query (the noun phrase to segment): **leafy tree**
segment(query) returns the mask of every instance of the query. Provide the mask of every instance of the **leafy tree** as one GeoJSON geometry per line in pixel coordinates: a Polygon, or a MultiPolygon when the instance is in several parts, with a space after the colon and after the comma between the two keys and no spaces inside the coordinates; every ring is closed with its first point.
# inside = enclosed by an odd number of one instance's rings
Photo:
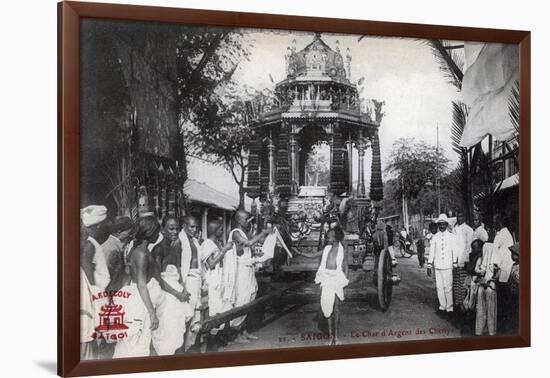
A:
{"type": "Polygon", "coordinates": [[[232,77],[241,61],[248,58],[250,46],[244,44],[242,33],[222,28],[209,28],[205,29],[197,28],[194,32],[181,35],[178,40],[178,92],[180,96],[179,106],[182,115],[180,123],[188,153],[206,157],[214,163],[223,165],[231,174],[239,188],[239,206],[244,207],[245,190],[244,186],[247,164],[248,146],[253,134],[246,123],[245,102],[247,95],[232,81],[232,77]]]}
{"type": "MultiPolygon", "coordinates": [[[[459,155],[459,161],[455,172],[453,184],[458,191],[461,201],[460,207],[465,211],[465,216],[467,221],[471,221],[473,216],[473,179],[472,175],[475,162],[471,158],[473,154],[470,149],[460,146],[460,140],[461,140],[468,115],[468,107],[462,102],[457,101],[452,103],[453,111],[453,119],[451,127],[451,142],[453,151],[459,155]]],[[[481,152],[481,144],[477,144],[475,149],[481,152]]]]}
{"type": "Polygon", "coordinates": [[[386,173],[399,182],[401,187],[397,191],[397,195],[401,196],[404,194],[406,199],[410,200],[416,198],[422,189],[430,182],[435,183],[436,180],[447,173],[449,161],[437,147],[430,145],[423,141],[417,141],[413,138],[400,138],[394,142],[390,156],[389,164],[386,168],[386,173]]]}
{"type": "MultiPolygon", "coordinates": [[[[454,183],[456,179],[457,172],[454,170],[441,178],[439,182],[440,190],[429,181],[421,189],[416,197],[408,202],[409,210],[411,214],[417,214],[429,218],[434,218],[438,216],[438,198],[440,195],[441,211],[445,212],[454,211],[461,206],[461,201],[460,192],[459,194],[454,183]]],[[[401,215],[402,211],[401,182],[398,179],[394,178],[384,182],[384,197],[382,205],[383,212],[381,216],[401,215]]]]}
{"type": "MultiPolygon", "coordinates": [[[[84,20],[83,25],[89,32],[84,33],[82,53],[86,58],[82,60],[87,66],[83,67],[82,123],[82,151],[84,164],[82,171],[84,194],[84,201],[101,203],[111,199],[118,213],[127,213],[131,203],[135,202],[131,196],[133,189],[131,179],[135,174],[135,161],[137,152],[142,151],[178,160],[185,179],[185,152],[183,146],[182,127],[192,122],[201,129],[208,129],[218,125],[217,108],[220,89],[229,82],[240,60],[246,57],[246,50],[241,43],[240,34],[223,28],[153,24],[128,22],[122,23],[105,20],[84,20]]],[[[190,146],[192,141],[185,140],[185,145],[190,146]]]]}
{"type": "Polygon", "coordinates": [[[400,186],[401,186],[397,178],[391,178],[393,179],[386,180],[383,185],[383,197],[380,216],[383,217],[401,214],[402,210],[401,197],[399,194],[400,186]]]}
{"type": "Polygon", "coordinates": [[[239,188],[239,206],[244,208],[245,190],[245,175],[248,164],[248,147],[254,135],[246,119],[244,103],[230,96],[230,100],[220,98],[210,104],[210,111],[205,113],[199,122],[186,125],[184,133],[186,139],[189,143],[191,153],[208,157],[214,163],[220,164],[227,168],[239,188]]]}
{"type": "Polygon", "coordinates": [[[447,213],[450,211],[456,211],[461,205],[461,200],[460,193],[456,188],[455,183],[456,170],[454,170],[441,178],[439,182],[440,187],[438,192],[438,188],[432,185],[423,187],[418,196],[414,199],[410,201],[410,209],[411,213],[423,215],[427,217],[438,217],[438,201],[441,205],[441,211],[447,213]]]}

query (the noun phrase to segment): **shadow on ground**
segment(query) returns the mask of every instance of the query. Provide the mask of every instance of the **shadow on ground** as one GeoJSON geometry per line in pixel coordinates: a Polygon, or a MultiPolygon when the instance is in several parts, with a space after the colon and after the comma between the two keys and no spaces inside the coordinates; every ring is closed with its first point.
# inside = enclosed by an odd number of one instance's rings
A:
{"type": "Polygon", "coordinates": [[[36,361],[35,364],[44,370],[55,375],[57,374],[57,363],[54,361],[36,361]]]}

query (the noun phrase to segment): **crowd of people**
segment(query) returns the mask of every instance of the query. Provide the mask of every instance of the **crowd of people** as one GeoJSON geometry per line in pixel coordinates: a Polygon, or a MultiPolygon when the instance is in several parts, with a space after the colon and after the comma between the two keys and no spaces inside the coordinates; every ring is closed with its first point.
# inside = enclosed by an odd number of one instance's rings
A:
{"type": "Polygon", "coordinates": [[[375,226],[372,235],[375,256],[385,249],[390,253],[394,265],[397,265],[396,251],[399,247],[405,249],[405,255],[411,256],[417,254],[419,265],[422,269],[427,263],[427,274],[435,280],[437,297],[439,305],[435,312],[459,323],[465,333],[471,333],[477,335],[517,332],[519,297],[519,247],[508,227],[508,219],[498,214],[491,221],[492,225],[486,228],[479,213],[474,214],[471,226],[466,223],[464,212],[458,211],[455,218],[449,218],[446,214],[442,214],[431,222],[426,230],[416,232],[415,241],[403,226],[396,233],[392,226],[379,220],[375,226]],[[413,244],[417,248],[413,251],[413,244]]]}
{"type": "MultiPolygon", "coordinates": [[[[225,241],[223,222],[216,219],[208,220],[205,239],[201,238],[197,219],[189,214],[180,219],[170,214],[160,221],[151,214],[141,214],[135,223],[128,217],[109,218],[105,207],[94,205],[81,209],[80,265],[81,269],[81,359],[136,357],[193,352],[200,347],[197,337],[201,331],[201,321],[252,302],[256,297],[258,286],[255,273],[264,252],[272,257],[276,243],[288,250],[276,227],[268,221],[263,231],[249,225],[254,218],[244,210],[237,210],[233,217],[233,228],[225,241]]],[[[427,264],[427,275],[434,278],[439,305],[436,312],[445,317],[472,325],[472,333],[493,335],[518,329],[519,248],[502,217],[496,216],[491,227],[487,230],[478,214],[474,217],[472,227],[466,223],[464,214],[459,212],[454,223],[444,213],[431,223],[416,243],[420,268],[427,264]]],[[[320,308],[327,321],[332,344],[336,343],[339,325],[339,304],[344,298],[344,289],[348,284],[348,257],[343,243],[345,230],[338,222],[327,230],[325,242],[317,252],[309,255],[293,250],[307,257],[321,257],[315,281],[321,287],[320,308]]],[[[219,351],[229,343],[246,343],[258,337],[248,332],[246,314],[222,322],[205,333],[206,344],[219,351]]],[[[396,264],[393,240],[400,238],[409,247],[412,243],[407,234],[395,233],[390,226],[379,220],[371,233],[375,256],[387,248],[396,264]]]]}
{"type": "Polygon", "coordinates": [[[442,214],[429,225],[429,230],[422,241],[428,252],[427,263],[428,275],[435,278],[439,306],[436,312],[443,316],[461,321],[465,330],[471,328],[476,335],[494,335],[498,333],[516,332],[518,322],[519,254],[519,244],[515,242],[505,218],[499,215],[494,217],[491,228],[487,230],[478,213],[474,217],[472,227],[466,223],[464,213],[458,212],[456,218],[456,224],[453,226],[446,214],[442,214]]]}
{"type": "MultiPolygon", "coordinates": [[[[190,215],[184,216],[181,221],[177,217],[168,215],[161,222],[151,214],[142,214],[134,223],[128,216],[109,219],[106,206],[92,205],[81,209],[81,241],[80,246],[81,292],[80,316],[81,324],[81,359],[94,359],[149,356],[192,352],[198,348],[197,338],[201,327],[201,313],[211,317],[254,300],[257,292],[255,260],[264,253],[260,250],[251,247],[275,231],[270,226],[252,237],[248,234],[249,214],[243,210],[237,210],[233,217],[234,225],[227,240],[223,240],[223,223],[215,218],[207,223],[207,238],[201,240],[197,219],[190,215]]],[[[257,337],[247,331],[246,314],[226,322],[209,331],[206,340],[217,349],[230,343],[245,343],[257,337]]]]}

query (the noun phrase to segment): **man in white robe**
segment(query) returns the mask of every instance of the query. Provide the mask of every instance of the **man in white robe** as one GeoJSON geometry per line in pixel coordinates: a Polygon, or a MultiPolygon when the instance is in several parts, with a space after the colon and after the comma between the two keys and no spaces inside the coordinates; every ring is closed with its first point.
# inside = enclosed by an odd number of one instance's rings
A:
{"type": "MultiPolygon", "coordinates": [[[[219,245],[223,235],[223,231],[222,224],[216,220],[212,220],[207,224],[208,238],[201,244],[201,259],[202,263],[205,268],[205,278],[208,290],[208,304],[209,316],[211,317],[223,312],[224,308],[223,296],[224,292],[223,277],[223,261],[227,252],[233,248],[233,244],[231,241],[224,246],[219,245]]],[[[216,335],[225,326],[222,325],[209,331],[212,335],[216,335]]]]}
{"type": "MultiPolygon", "coordinates": [[[[234,307],[239,307],[247,304],[254,300],[256,296],[258,287],[255,275],[255,269],[254,262],[255,252],[252,251],[251,246],[255,245],[258,241],[266,236],[272,230],[266,229],[251,239],[249,239],[245,231],[248,224],[248,213],[243,210],[238,210],[235,215],[235,220],[237,227],[230,232],[229,240],[234,243],[233,250],[237,257],[235,284],[235,298],[234,307]]],[[[236,342],[240,342],[245,343],[249,340],[255,340],[257,337],[247,332],[245,323],[246,315],[231,320],[231,327],[235,329],[239,332],[236,342]]]]}

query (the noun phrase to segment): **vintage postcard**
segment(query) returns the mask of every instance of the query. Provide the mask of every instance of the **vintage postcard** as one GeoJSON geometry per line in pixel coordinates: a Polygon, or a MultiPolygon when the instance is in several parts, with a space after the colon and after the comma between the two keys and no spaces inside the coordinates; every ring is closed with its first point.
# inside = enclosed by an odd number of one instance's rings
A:
{"type": "Polygon", "coordinates": [[[372,343],[518,334],[519,250],[519,45],[509,44],[262,29],[236,28],[85,18],[80,20],[80,359],[92,360],[372,343]]]}

